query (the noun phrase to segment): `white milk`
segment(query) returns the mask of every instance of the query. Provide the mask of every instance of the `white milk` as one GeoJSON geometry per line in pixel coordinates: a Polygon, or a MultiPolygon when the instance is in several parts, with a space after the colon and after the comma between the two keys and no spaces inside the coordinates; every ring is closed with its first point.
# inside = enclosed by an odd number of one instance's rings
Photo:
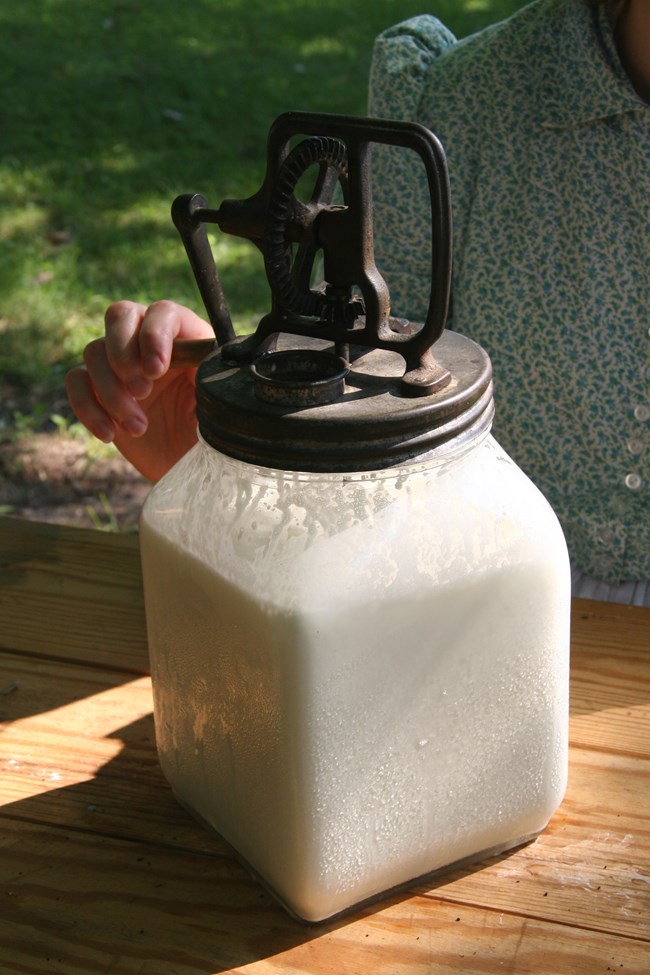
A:
{"type": "Polygon", "coordinates": [[[157,740],[161,766],[179,800],[226,839],[294,914],[311,921],[324,919],[424,874],[489,851],[510,847],[542,831],[564,794],[567,764],[569,609],[568,559],[560,527],[545,500],[489,436],[479,445],[424,467],[357,475],[296,474],[258,469],[199,444],[152,491],[141,517],[141,540],[157,740]]]}

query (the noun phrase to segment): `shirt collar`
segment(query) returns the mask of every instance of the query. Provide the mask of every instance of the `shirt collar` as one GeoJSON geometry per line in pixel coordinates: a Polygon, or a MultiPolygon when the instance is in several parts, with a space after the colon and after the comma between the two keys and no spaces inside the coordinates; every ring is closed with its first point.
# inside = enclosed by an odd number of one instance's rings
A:
{"type": "Polygon", "coordinates": [[[636,94],[620,62],[614,38],[612,16],[605,6],[585,0],[571,0],[566,5],[560,36],[552,57],[547,57],[540,87],[539,118],[543,126],[554,128],[574,127],[600,119],[634,111],[645,111],[647,107],[636,94]]]}

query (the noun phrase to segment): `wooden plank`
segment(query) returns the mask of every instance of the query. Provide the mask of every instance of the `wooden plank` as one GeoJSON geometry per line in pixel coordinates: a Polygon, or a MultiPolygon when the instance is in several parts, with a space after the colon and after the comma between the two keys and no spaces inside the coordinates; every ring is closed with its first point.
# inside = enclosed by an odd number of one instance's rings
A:
{"type": "Polygon", "coordinates": [[[115,836],[140,837],[145,841],[222,854],[228,853],[225,844],[204,832],[176,802],[161,772],[156,755],[150,678],[137,678],[96,668],[4,653],[0,655],[0,689],[14,689],[0,696],[0,719],[3,723],[0,741],[0,817],[55,824],[115,836]]]}
{"type": "MultiPolygon", "coordinates": [[[[149,678],[129,679],[93,668],[42,660],[30,660],[24,684],[2,701],[7,721],[0,754],[0,819],[34,822],[222,856],[230,856],[227,846],[201,828],[177,805],[160,771],[155,754],[149,678]]],[[[530,846],[478,868],[449,874],[433,886],[421,885],[418,889],[451,901],[486,906],[560,922],[569,916],[582,926],[646,937],[650,920],[650,826],[647,815],[647,799],[650,788],[650,762],[632,754],[607,756],[583,747],[572,749],[569,786],[566,799],[545,833],[530,846]]],[[[0,687],[16,672],[24,657],[0,656],[0,687]]]]}
{"type": "Polygon", "coordinates": [[[32,655],[51,655],[141,673],[147,672],[148,664],[139,553],[137,536],[113,534],[0,517],[0,646],[32,655]]]}
{"type": "Polygon", "coordinates": [[[569,785],[565,800],[545,831],[532,843],[514,852],[491,859],[482,868],[462,870],[431,888],[425,884],[417,887],[421,893],[430,892],[448,901],[478,905],[490,905],[496,909],[560,922],[567,919],[575,926],[636,937],[650,942],[650,825],[647,814],[650,774],[648,763],[632,759],[617,758],[611,767],[604,767],[600,753],[581,749],[572,753],[569,785]]]}
{"type": "MultiPolygon", "coordinates": [[[[650,702],[647,698],[645,703],[633,703],[629,702],[619,705],[603,706],[597,710],[589,711],[578,695],[574,694],[570,724],[570,738],[574,746],[599,749],[603,752],[602,761],[606,763],[611,755],[618,754],[630,755],[646,759],[650,758],[650,702]],[[580,708],[585,708],[584,713],[580,713],[580,708]]],[[[609,688],[615,693],[616,687],[613,683],[609,688]]]]}
{"type": "Polygon", "coordinates": [[[573,745],[602,749],[607,755],[620,752],[650,758],[650,612],[643,608],[573,600],[571,664],[571,740],[573,745]]]}
{"type": "Polygon", "coordinates": [[[33,975],[49,971],[81,975],[109,972],[115,975],[206,975],[228,972],[250,975],[304,975],[326,973],[341,975],[420,975],[424,973],[478,975],[570,972],[574,975],[595,975],[609,971],[638,975],[647,972],[648,944],[634,938],[622,938],[482,907],[451,904],[424,896],[394,897],[389,902],[324,926],[309,926],[292,920],[234,862],[114,840],[20,824],[13,834],[0,836],[0,882],[3,886],[3,909],[0,919],[0,964],[4,971],[33,975]]]}
{"type": "Polygon", "coordinates": [[[572,650],[583,650],[592,653],[605,649],[609,652],[616,651],[633,654],[640,651],[646,655],[650,648],[650,613],[647,607],[637,607],[592,600],[572,599],[572,650]]]}
{"type": "Polygon", "coordinates": [[[570,736],[573,745],[602,749],[605,755],[622,753],[650,759],[650,648],[645,655],[638,653],[574,652],[572,660],[571,671],[570,736]]]}
{"type": "MultiPolygon", "coordinates": [[[[445,875],[434,884],[421,884],[414,888],[447,901],[485,906],[562,923],[568,917],[578,926],[650,940],[650,869],[648,829],[642,825],[646,817],[647,789],[636,773],[638,792],[614,818],[603,803],[593,809],[570,795],[543,835],[529,846],[464,870],[445,875]]],[[[34,791],[34,779],[40,789],[40,768],[19,757],[11,794],[4,786],[8,776],[3,769],[0,779],[0,789],[8,798],[0,813],[5,833],[14,829],[10,819],[77,830],[214,856],[231,856],[227,846],[199,826],[176,804],[155,763],[138,769],[134,762],[124,766],[121,760],[99,773],[97,778],[74,784],[34,791]],[[19,786],[32,794],[21,797],[19,786]]],[[[599,800],[618,801],[617,787],[628,788],[635,771],[626,766],[600,790],[598,776],[594,776],[594,792],[606,792],[599,800]]]]}

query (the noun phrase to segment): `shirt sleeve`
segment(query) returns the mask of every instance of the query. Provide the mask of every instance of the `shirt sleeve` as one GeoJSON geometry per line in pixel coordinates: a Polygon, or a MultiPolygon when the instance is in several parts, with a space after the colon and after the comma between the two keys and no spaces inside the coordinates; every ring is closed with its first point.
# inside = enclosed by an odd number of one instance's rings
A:
{"type": "MultiPolygon", "coordinates": [[[[431,252],[420,243],[431,239],[431,214],[424,168],[414,151],[373,147],[373,189],[376,262],[390,289],[393,314],[423,322],[427,311],[431,276],[431,252]]],[[[379,35],[374,45],[369,88],[369,115],[396,120],[418,121],[418,107],[431,65],[456,42],[454,35],[435,17],[422,15],[398,24],[379,35]]]]}
{"type": "Polygon", "coordinates": [[[416,117],[418,104],[428,69],[441,54],[456,43],[456,37],[436,18],[429,15],[421,15],[391,27],[377,37],[374,46],[370,72],[369,95],[369,111],[371,115],[389,119],[412,120],[416,117]]]}

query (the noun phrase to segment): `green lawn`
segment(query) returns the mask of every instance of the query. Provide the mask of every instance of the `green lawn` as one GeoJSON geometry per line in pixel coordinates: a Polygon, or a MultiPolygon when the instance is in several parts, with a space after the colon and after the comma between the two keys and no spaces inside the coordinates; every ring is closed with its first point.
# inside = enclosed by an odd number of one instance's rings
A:
{"type": "MultiPolygon", "coordinates": [[[[266,135],[271,121],[284,110],[295,109],[364,114],[372,39],[382,28],[417,13],[434,12],[460,37],[521,8],[524,0],[438,0],[430,4],[413,0],[28,0],[5,0],[0,9],[0,373],[12,382],[58,381],[92,335],[101,334],[104,306],[120,296],[146,301],[168,296],[202,311],[193,279],[169,216],[170,203],[179,192],[199,191],[215,206],[225,197],[247,195],[259,187],[263,173],[266,135]]],[[[217,259],[237,326],[244,329],[265,306],[267,293],[258,258],[245,244],[220,238],[217,259]]]]}

